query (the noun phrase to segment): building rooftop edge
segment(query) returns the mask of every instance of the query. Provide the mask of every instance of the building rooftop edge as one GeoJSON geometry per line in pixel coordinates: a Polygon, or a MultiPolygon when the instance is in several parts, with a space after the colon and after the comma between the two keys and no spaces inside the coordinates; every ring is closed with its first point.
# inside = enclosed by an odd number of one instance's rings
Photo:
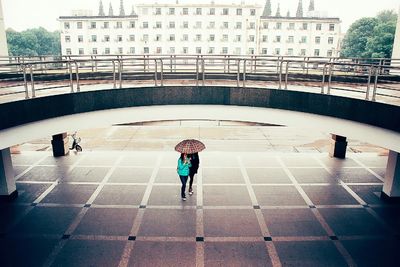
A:
{"type": "Polygon", "coordinates": [[[119,16],[115,15],[117,16],[60,16],[59,19],[83,19],[94,18],[98,19],[111,18],[138,18],[138,15],[131,15],[119,16]]]}
{"type": "Polygon", "coordinates": [[[336,17],[289,17],[283,16],[279,17],[275,16],[262,16],[259,18],[264,19],[278,19],[295,20],[336,20],[340,22],[340,18],[336,17]]]}

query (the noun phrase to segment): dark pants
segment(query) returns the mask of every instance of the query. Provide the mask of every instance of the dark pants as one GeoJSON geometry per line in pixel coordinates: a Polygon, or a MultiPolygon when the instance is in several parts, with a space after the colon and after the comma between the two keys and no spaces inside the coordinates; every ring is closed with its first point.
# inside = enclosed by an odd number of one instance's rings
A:
{"type": "Polygon", "coordinates": [[[185,194],[186,185],[188,178],[188,176],[180,176],[182,175],[179,176],[182,184],[181,191],[181,196],[182,198],[187,196],[185,194]]]}
{"type": "Polygon", "coordinates": [[[193,182],[195,174],[196,173],[190,173],[189,176],[190,177],[189,182],[189,189],[192,189],[193,182]]]}

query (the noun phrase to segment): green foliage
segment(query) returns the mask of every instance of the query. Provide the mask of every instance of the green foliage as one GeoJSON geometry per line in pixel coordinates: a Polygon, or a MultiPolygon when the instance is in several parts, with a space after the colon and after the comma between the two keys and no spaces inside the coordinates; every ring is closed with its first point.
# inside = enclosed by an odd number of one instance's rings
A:
{"type": "Polygon", "coordinates": [[[363,18],[358,20],[351,25],[343,41],[343,47],[341,53],[341,55],[345,57],[373,58],[390,58],[392,53],[395,32],[396,28],[397,16],[393,11],[382,11],[374,18],[363,18]]]}
{"type": "Polygon", "coordinates": [[[29,29],[21,32],[17,32],[9,28],[6,32],[8,45],[9,49],[9,55],[16,56],[27,56],[50,55],[60,55],[61,53],[60,35],[58,31],[52,32],[48,32],[45,28],[39,27],[41,28],[29,29]]]}

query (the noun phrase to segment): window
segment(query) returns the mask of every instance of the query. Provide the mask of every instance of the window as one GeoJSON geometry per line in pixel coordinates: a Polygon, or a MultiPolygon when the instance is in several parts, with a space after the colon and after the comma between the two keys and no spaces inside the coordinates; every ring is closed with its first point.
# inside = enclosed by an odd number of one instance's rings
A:
{"type": "Polygon", "coordinates": [[[229,25],[228,22],[223,22],[223,28],[226,29],[227,29],[229,25]]]}
{"type": "Polygon", "coordinates": [[[315,36],[315,42],[316,44],[320,44],[321,40],[321,37],[317,36],[316,38],[315,36]]]}
{"type": "Polygon", "coordinates": [[[106,54],[110,54],[110,48],[105,48],[104,54],[105,53],[106,54]]]}
{"type": "Polygon", "coordinates": [[[256,10],[254,9],[250,9],[250,14],[251,16],[255,16],[256,14],[256,10]]]}
{"type": "Polygon", "coordinates": [[[188,23],[189,22],[185,21],[183,23],[183,28],[187,29],[188,27],[188,23]]]}
{"type": "Polygon", "coordinates": [[[142,26],[143,25],[142,27],[144,28],[148,28],[148,22],[143,22],[142,26]]]}
{"type": "Polygon", "coordinates": [[[196,8],[196,15],[202,15],[202,9],[200,8],[196,8]]]}
{"type": "Polygon", "coordinates": [[[222,39],[222,41],[226,42],[227,40],[228,42],[228,35],[227,34],[223,34],[222,39]]]}
{"type": "Polygon", "coordinates": [[[175,47],[170,47],[169,51],[171,54],[175,54],[175,47]]]}
{"type": "Polygon", "coordinates": [[[82,29],[83,27],[83,23],[81,22],[77,22],[77,29],[82,29]]]}
{"type": "Polygon", "coordinates": [[[333,53],[333,51],[332,50],[328,50],[327,53],[327,57],[332,57],[333,53]]]}
{"type": "Polygon", "coordinates": [[[147,42],[149,37],[148,38],[148,34],[144,34],[143,37],[143,41],[147,42]]]}
{"type": "Polygon", "coordinates": [[[307,43],[307,37],[306,36],[302,36],[300,42],[301,43],[307,43]]]}
{"type": "Polygon", "coordinates": [[[222,54],[227,54],[228,52],[228,47],[223,47],[222,50],[222,54]]]}
{"type": "Polygon", "coordinates": [[[104,38],[103,42],[104,41],[105,42],[109,42],[110,40],[110,36],[109,35],[105,35],[104,38]]]}
{"type": "Polygon", "coordinates": [[[80,35],[78,37],[78,42],[83,42],[83,37],[84,36],[80,35]]]}
{"type": "Polygon", "coordinates": [[[196,37],[195,41],[201,41],[201,34],[197,34],[196,37]]]}
{"type": "Polygon", "coordinates": [[[123,54],[123,48],[121,47],[118,48],[118,53],[121,54],[123,54]]]}
{"type": "Polygon", "coordinates": [[[215,22],[211,21],[213,22],[209,22],[209,27],[207,27],[211,29],[215,28],[215,22]]]}
{"type": "Polygon", "coordinates": [[[268,52],[267,48],[262,48],[262,49],[261,53],[265,55],[268,53],[267,50],[268,52]]]}
{"type": "Polygon", "coordinates": [[[187,54],[188,52],[188,47],[183,47],[182,52],[184,53],[182,54],[187,54]]]}
{"type": "Polygon", "coordinates": [[[209,41],[215,41],[215,35],[213,34],[209,36],[209,41]]]}
{"type": "Polygon", "coordinates": [[[235,50],[235,54],[240,55],[241,53],[241,48],[240,47],[236,47],[235,50]]]}
{"type": "Polygon", "coordinates": [[[314,56],[319,56],[320,54],[320,50],[319,49],[315,49],[314,52],[314,56]]]}
{"type": "Polygon", "coordinates": [[[241,40],[241,35],[236,35],[235,41],[238,42],[242,41],[241,40]]]}
{"type": "Polygon", "coordinates": [[[169,10],[168,14],[171,15],[175,15],[175,8],[169,8],[169,10]]]}
{"type": "Polygon", "coordinates": [[[276,48],[275,51],[275,55],[280,55],[280,48],[276,48]]]}
{"type": "Polygon", "coordinates": [[[229,9],[227,8],[223,8],[222,13],[222,15],[229,15],[229,9]]]}
{"type": "Polygon", "coordinates": [[[333,44],[334,40],[334,38],[332,37],[328,37],[328,44],[333,44]]]}
{"type": "Polygon", "coordinates": [[[214,54],[214,52],[215,48],[213,47],[209,47],[208,52],[208,54],[214,54]]]}
{"type": "Polygon", "coordinates": [[[117,38],[117,42],[122,42],[122,35],[118,35],[117,38]]]}
{"type": "Polygon", "coordinates": [[[182,41],[188,41],[188,36],[189,35],[185,34],[184,33],[182,41]]]}
{"type": "Polygon", "coordinates": [[[288,29],[290,30],[294,30],[295,28],[295,23],[289,23],[289,25],[288,29]]]}
{"type": "Polygon", "coordinates": [[[122,27],[122,22],[116,22],[116,28],[121,29],[122,27]]]}
{"type": "Polygon", "coordinates": [[[317,31],[321,31],[322,29],[322,24],[318,23],[317,25],[316,23],[316,29],[317,31]]]}
{"type": "Polygon", "coordinates": [[[308,28],[308,23],[303,23],[302,26],[302,30],[307,30],[308,28]]]}
{"type": "Polygon", "coordinates": [[[249,25],[249,29],[255,29],[255,23],[254,22],[250,22],[249,25]]]}
{"type": "Polygon", "coordinates": [[[162,28],[162,23],[160,22],[156,22],[156,24],[155,28],[159,29],[162,28]]]}
{"type": "Polygon", "coordinates": [[[215,15],[215,8],[210,8],[209,13],[209,15],[215,15]]]}
{"type": "Polygon", "coordinates": [[[110,28],[109,27],[109,22],[104,22],[103,24],[103,28],[106,29],[110,28]]]}
{"type": "Polygon", "coordinates": [[[241,29],[242,27],[242,22],[236,22],[236,24],[235,28],[237,29],[241,29]]]}
{"type": "Polygon", "coordinates": [[[267,35],[263,35],[262,38],[262,42],[268,42],[268,36],[267,35]]]}
{"type": "Polygon", "coordinates": [[[92,54],[96,55],[97,53],[98,55],[97,48],[93,48],[92,50],[92,54]]]}
{"type": "Polygon", "coordinates": [[[131,41],[131,42],[135,41],[135,35],[130,35],[129,37],[129,41],[131,41]]]}
{"type": "Polygon", "coordinates": [[[301,49],[300,55],[303,56],[307,55],[306,54],[306,49],[301,49]]]}
{"type": "Polygon", "coordinates": [[[250,42],[254,42],[255,40],[255,36],[254,35],[250,35],[249,38],[248,42],[249,41],[250,42]]]}
{"type": "Polygon", "coordinates": [[[279,29],[278,30],[282,28],[282,23],[281,22],[277,22],[276,25],[275,29],[279,29]]]}
{"type": "Polygon", "coordinates": [[[129,28],[135,28],[135,21],[130,21],[129,24],[129,28]]]}
{"type": "Polygon", "coordinates": [[[91,22],[90,27],[92,29],[96,29],[96,22],[91,22]]]}
{"type": "Polygon", "coordinates": [[[196,47],[196,52],[197,54],[201,54],[201,47],[196,47]]]}
{"type": "Polygon", "coordinates": [[[143,53],[146,54],[150,53],[149,52],[149,47],[144,47],[143,49],[143,53]]]}
{"type": "Polygon", "coordinates": [[[292,56],[293,54],[293,48],[288,48],[287,53],[287,55],[292,56]]]}
{"type": "Polygon", "coordinates": [[[242,9],[241,8],[237,8],[236,11],[236,15],[240,15],[241,17],[242,13],[242,9]]]}
{"type": "Polygon", "coordinates": [[[268,25],[269,27],[268,23],[269,22],[263,22],[263,29],[268,29],[268,25]]]}
{"type": "Polygon", "coordinates": [[[202,24],[201,21],[197,21],[195,27],[197,29],[201,29],[202,24]]]}
{"type": "Polygon", "coordinates": [[[72,53],[71,48],[67,48],[66,50],[66,54],[69,55],[73,54],[72,53]]]}
{"type": "Polygon", "coordinates": [[[97,35],[92,35],[91,38],[91,42],[97,42],[97,35]]]}
{"type": "Polygon", "coordinates": [[[155,38],[155,41],[161,41],[162,36],[159,34],[157,34],[155,38]]]}
{"type": "Polygon", "coordinates": [[[64,22],[64,29],[70,29],[70,23],[68,22],[64,22]]]}
{"type": "Polygon", "coordinates": [[[156,8],[155,13],[155,15],[161,15],[161,8],[156,8]]]}
{"type": "Polygon", "coordinates": [[[329,24],[329,31],[334,31],[335,29],[335,25],[333,24],[329,24]]]}
{"type": "Polygon", "coordinates": [[[70,36],[65,36],[65,42],[67,42],[67,43],[71,41],[71,40],[70,36]]]}
{"type": "Polygon", "coordinates": [[[171,29],[175,28],[175,22],[169,22],[169,28],[171,29]]]}
{"type": "Polygon", "coordinates": [[[183,8],[182,13],[182,15],[188,15],[188,8],[183,8]]]}
{"type": "Polygon", "coordinates": [[[275,42],[278,43],[282,42],[281,41],[281,36],[276,36],[275,38],[275,42]]]}
{"type": "Polygon", "coordinates": [[[159,54],[163,53],[162,52],[162,47],[157,47],[156,49],[156,53],[159,54]]]}
{"type": "Polygon", "coordinates": [[[254,54],[254,48],[249,48],[249,54],[254,54]]]}
{"type": "Polygon", "coordinates": [[[84,53],[84,49],[83,48],[79,48],[79,55],[83,55],[84,53]]]}
{"type": "Polygon", "coordinates": [[[287,42],[290,43],[294,43],[294,36],[288,36],[288,38],[287,42]]]}
{"type": "Polygon", "coordinates": [[[175,41],[175,34],[170,34],[169,39],[169,41],[175,41]]]}
{"type": "Polygon", "coordinates": [[[135,47],[130,47],[129,52],[131,54],[135,54],[135,47]]]}

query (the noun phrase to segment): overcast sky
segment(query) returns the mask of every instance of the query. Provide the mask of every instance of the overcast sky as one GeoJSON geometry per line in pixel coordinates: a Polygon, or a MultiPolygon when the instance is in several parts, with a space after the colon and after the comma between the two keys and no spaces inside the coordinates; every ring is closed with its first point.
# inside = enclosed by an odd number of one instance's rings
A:
{"type": "MultiPolygon", "coordinates": [[[[99,0],[2,0],[4,20],[6,28],[12,28],[19,31],[29,28],[33,28],[41,26],[51,31],[58,30],[59,25],[57,19],[59,16],[70,15],[72,9],[89,9],[93,10],[93,14],[97,14],[99,0]]],[[[400,0],[315,0],[315,9],[319,11],[325,11],[330,17],[339,17],[342,21],[342,30],[346,31],[351,23],[362,17],[370,17],[374,16],[380,11],[386,9],[391,9],[398,12],[400,5],[400,0]]],[[[272,0],[273,15],[276,11],[277,4],[280,3],[281,9],[281,14],[285,15],[288,9],[293,17],[296,12],[298,0],[272,0]]],[[[144,3],[175,3],[176,0],[124,0],[126,13],[129,13],[133,4],[144,3]]],[[[102,0],[107,14],[109,2],[113,4],[114,13],[118,13],[120,0],[102,0]]],[[[210,3],[212,0],[179,0],[180,3],[210,3]]],[[[215,3],[237,3],[243,2],[243,0],[215,0],[215,3]]],[[[264,6],[265,0],[245,0],[246,3],[256,3],[264,6]]],[[[309,0],[303,0],[304,11],[308,8],[309,0]]]]}

